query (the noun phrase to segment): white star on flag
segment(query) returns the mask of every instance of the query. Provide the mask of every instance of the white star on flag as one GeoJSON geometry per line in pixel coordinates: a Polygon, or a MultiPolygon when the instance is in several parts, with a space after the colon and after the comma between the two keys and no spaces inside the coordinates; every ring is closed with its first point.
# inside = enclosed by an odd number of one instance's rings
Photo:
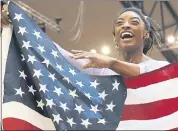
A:
{"type": "Polygon", "coordinates": [[[19,29],[18,33],[21,33],[22,37],[24,33],[29,33],[26,31],[26,27],[20,27],[19,25],[19,29]]]}
{"type": "Polygon", "coordinates": [[[105,119],[99,119],[97,123],[104,124],[104,126],[106,122],[105,119]]]}
{"type": "Polygon", "coordinates": [[[58,96],[62,95],[60,94],[64,94],[61,90],[61,88],[58,88],[54,86],[55,88],[55,90],[53,92],[57,93],[58,96]]]}
{"type": "Polygon", "coordinates": [[[44,46],[37,45],[39,46],[37,47],[40,51],[42,53],[47,51],[44,50],[44,46]]]}
{"type": "Polygon", "coordinates": [[[21,62],[22,61],[25,61],[24,55],[21,54],[22,58],[21,62]]]}
{"type": "Polygon", "coordinates": [[[91,105],[91,109],[89,109],[95,113],[95,114],[99,111],[101,111],[97,109],[98,107],[98,105],[94,106],[91,105]]]}
{"type": "Polygon", "coordinates": [[[74,110],[78,111],[79,115],[82,111],[86,111],[82,108],[82,105],[79,105],[75,104],[75,106],[74,110]]]}
{"type": "Polygon", "coordinates": [[[32,85],[27,87],[30,89],[29,90],[28,92],[31,92],[34,96],[34,92],[35,94],[36,90],[34,90],[32,85]]]}
{"type": "Polygon", "coordinates": [[[89,122],[89,118],[85,120],[83,119],[81,119],[82,121],[81,125],[84,125],[87,129],[88,127],[88,125],[92,125],[93,124],[89,122]]]}
{"type": "Polygon", "coordinates": [[[62,67],[62,66],[57,64],[57,66],[56,66],[60,71],[64,71],[62,67]]]}
{"type": "Polygon", "coordinates": [[[84,95],[90,99],[91,101],[91,97],[93,97],[89,94],[91,93],[85,93],[84,91],[84,95]]]}
{"type": "Polygon", "coordinates": [[[76,124],[73,120],[73,118],[70,118],[70,120],[67,116],[67,121],[70,125],[72,128],[72,125],[76,124]]]}
{"type": "Polygon", "coordinates": [[[97,83],[96,79],[94,82],[90,82],[91,85],[89,86],[93,86],[96,90],[97,86],[101,83],[97,83]]]}
{"type": "Polygon", "coordinates": [[[53,74],[50,73],[50,75],[48,77],[52,79],[53,81],[57,78],[55,78],[55,73],[53,74]]]}
{"type": "Polygon", "coordinates": [[[106,104],[107,108],[106,110],[111,110],[113,113],[113,108],[117,105],[113,105],[113,100],[110,104],[106,104]]]}
{"type": "Polygon", "coordinates": [[[49,100],[50,99],[46,99],[47,104],[46,105],[47,107],[48,105],[51,109],[53,105],[55,106],[54,102],[53,104],[53,99],[49,100]]]}
{"type": "Polygon", "coordinates": [[[64,105],[61,101],[60,103],[60,107],[65,111],[70,109],[65,105],[68,103],[64,103],[64,105]]]}
{"type": "Polygon", "coordinates": [[[75,71],[70,68],[68,69],[71,71],[69,71],[73,76],[76,75],[75,71]]]}
{"type": "Polygon", "coordinates": [[[19,71],[20,75],[19,77],[21,77],[25,80],[26,80],[26,76],[27,77],[24,72],[25,71],[19,71]]]}
{"type": "Polygon", "coordinates": [[[40,84],[39,83],[40,87],[39,91],[43,91],[45,93],[47,91],[48,91],[46,87],[47,85],[40,84]]]}
{"type": "Polygon", "coordinates": [[[38,105],[36,106],[39,107],[43,110],[43,106],[46,105],[42,102],[42,98],[40,101],[36,101],[38,105]]]}
{"type": "Polygon", "coordinates": [[[15,19],[19,22],[22,18],[23,20],[22,14],[19,14],[15,13],[15,16],[13,20],[15,20],[15,19]]]}
{"type": "Polygon", "coordinates": [[[109,94],[105,94],[105,90],[101,93],[99,93],[99,97],[103,99],[104,101],[105,99],[105,97],[109,94]]]}
{"type": "Polygon", "coordinates": [[[57,55],[57,51],[52,50],[51,54],[55,57],[53,58],[60,57],[57,55]]]}
{"type": "Polygon", "coordinates": [[[27,41],[23,41],[22,49],[23,48],[25,47],[28,51],[28,48],[33,46],[30,45],[30,41],[25,42],[27,41]]]}
{"type": "Polygon", "coordinates": [[[118,90],[120,83],[118,83],[115,79],[115,83],[112,83],[113,87],[112,91],[113,90],[115,89],[118,90]]]}
{"type": "Polygon", "coordinates": [[[60,114],[54,115],[56,114],[52,114],[54,119],[53,118],[53,122],[57,122],[55,123],[59,124],[59,121],[63,121],[63,120],[60,116],[60,114]]]}
{"type": "Polygon", "coordinates": [[[34,72],[33,77],[35,77],[35,76],[39,79],[40,76],[45,76],[41,73],[41,69],[38,70],[34,69],[33,68],[34,72]]]}
{"type": "Polygon", "coordinates": [[[43,38],[40,36],[40,32],[38,32],[34,30],[33,36],[34,34],[38,40],[38,38],[43,38]]]}
{"type": "Polygon", "coordinates": [[[21,87],[18,89],[14,89],[16,90],[16,94],[14,95],[20,95],[22,97],[23,94],[26,94],[22,91],[21,87]]]}
{"type": "Polygon", "coordinates": [[[41,63],[46,64],[47,67],[47,69],[50,63],[49,60],[46,59],[41,63]]]}
{"type": "Polygon", "coordinates": [[[37,61],[35,58],[35,56],[28,55],[28,61],[26,62],[31,62],[32,64],[36,61],[37,61]]]}
{"type": "Polygon", "coordinates": [[[76,80],[78,82],[76,84],[80,86],[82,88],[84,86],[80,80],[80,82],[76,80]]]}
{"type": "Polygon", "coordinates": [[[66,80],[69,84],[70,82],[70,81],[68,77],[64,77],[63,80],[66,80]]]}
{"type": "Polygon", "coordinates": [[[70,91],[69,95],[70,95],[74,98],[79,96],[76,94],[76,90],[73,91],[69,89],[69,93],[70,91]]]}

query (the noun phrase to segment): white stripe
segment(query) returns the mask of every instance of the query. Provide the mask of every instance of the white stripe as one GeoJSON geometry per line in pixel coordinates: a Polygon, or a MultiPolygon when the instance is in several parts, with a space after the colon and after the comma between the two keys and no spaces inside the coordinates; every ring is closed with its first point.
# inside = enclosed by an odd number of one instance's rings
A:
{"type": "Polygon", "coordinates": [[[117,129],[118,130],[168,130],[173,129],[178,127],[178,111],[172,114],[161,118],[149,120],[135,120],[121,121],[117,129]]]}
{"type": "Polygon", "coordinates": [[[148,103],[165,99],[173,98],[178,97],[178,78],[174,78],[174,79],[169,80],[162,82],[161,82],[147,86],[136,89],[128,89],[127,92],[127,96],[125,104],[127,105],[140,104],[148,103]]]}
{"type": "MultiPolygon", "coordinates": [[[[12,30],[12,26],[7,26],[9,27],[3,27],[2,32],[2,36],[1,41],[2,39],[1,43],[2,41],[0,48],[1,46],[3,50],[2,53],[2,58],[1,56],[2,60],[2,64],[0,64],[2,67],[1,66],[2,71],[1,76],[2,74],[0,81],[1,79],[0,83],[2,83],[2,89],[0,89],[0,95],[3,95],[1,96],[0,96],[0,100],[3,104],[4,89],[4,77],[6,68],[6,64],[8,53],[10,42],[11,42],[12,32],[13,28],[12,30]]],[[[2,109],[0,104],[0,112],[2,112],[1,109],[2,109]]],[[[0,118],[2,115],[2,113],[0,113],[0,118]]],[[[3,128],[3,123],[2,125],[2,130],[3,128]]],[[[1,119],[0,122],[1,124],[1,119]]]]}
{"type": "Polygon", "coordinates": [[[7,118],[16,118],[26,121],[39,128],[43,130],[55,130],[54,124],[53,124],[52,120],[48,118],[43,116],[35,111],[24,105],[18,102],[9,102],[2,105],[2,119],[7,118]]]}
{"type": "Polygon", "coordinates": [[[2,88],[3,86],[2,91],[2,97],[3,99],[4,89],[3,91],[4,87],[4,78],[6,66],[6,63],[8,54],[9,46],[11,41],[12,31],[12,27],[10,26],[6,26],[8,27],[4,27],[2,31],[2,45],[1,43],[3,51],[2,52],[2,78],[1,76],[2,80],[2,88]]]}

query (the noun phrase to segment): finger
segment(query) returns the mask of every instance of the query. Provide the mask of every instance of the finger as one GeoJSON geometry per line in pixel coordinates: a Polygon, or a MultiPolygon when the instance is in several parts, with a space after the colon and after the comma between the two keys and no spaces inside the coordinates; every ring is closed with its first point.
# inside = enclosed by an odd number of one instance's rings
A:
{"type": "Polygon", "coordinates": [[[87,56],[81,55],[75,56],[75,55],[71,58],[78,59],[85,59],[86,57],[87,56]]]}
{"type": "Polygon", "coordinates": [[[8,12],[8,7],[5,3],[2,8],[3,11],[8,12]]]}
{"type": "Polygon", "coordinates": [[[87,56],[85,56],[85,58],[90,59],[94,59],[95,57],[96,56],[89,55],[87,56]]]}
{"type": "Polygon", "coordinates": [[[90,68],[91,66],[91,62],[88,63],[84,65],[83,64],[83,69],[90,68]]]}
{"type": "Polygon", "coordinates": [[[84,53],[86,51],[80,50],[71,50],[72,53],[84,53]]]}
{"type": "Polygon", "coordinates": [[[5,19],[0,20],[2,21],[2,26],[6,26],[9,25],[9,21],[8,21],[5,19]]]}
{"type": "Polygon", "coordinates": [[[8,20],[9,18],[9,17],[6,11],[2,11],[2,17],[3,17],[8,20]]]}
{"type": "Polygon", "coordinates": [[[5,25],[9,25],[10,21],[9,23],[9,18],[6,14],[5,15],[3,11],[1,18],[2,23],[5,25]]]}
{"type": "Polygon", "coordinates": [[[75,54],[70,54],[69,57],[73,58],[74,56],[78,56],[82,55],[82,53],[79,53],[75,54]]]}

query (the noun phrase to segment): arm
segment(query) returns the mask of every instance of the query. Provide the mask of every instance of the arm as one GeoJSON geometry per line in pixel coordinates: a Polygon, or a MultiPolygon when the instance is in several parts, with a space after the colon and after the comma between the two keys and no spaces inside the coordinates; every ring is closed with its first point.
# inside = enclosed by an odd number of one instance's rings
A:
{"type": "Polygon", "coordinates": [[[140,75],[140,69],[139,65],[131,63],[120,61],[114,58],[103,55],[97,54],[98,53],[93,53],[89,52],[76,50],[72,50],[73,54],[71,57],[77,60],[78,59],[88,59],[90,60],[87,64],[83,65],[83,67],[84,69],[89,68],[108,68],[113,71],[124,76],[129,77],[136,76],[140,75]]]}
{"type": "Polygon", "coordinates": [[[138,65],[136,64],[125,62],[114,59],[113,60],[112,58],[111,63],[109,68],[114,71],[121,74],[122,75],[128,77],[136,76],[140,75],[140,69],[138,65]]]}

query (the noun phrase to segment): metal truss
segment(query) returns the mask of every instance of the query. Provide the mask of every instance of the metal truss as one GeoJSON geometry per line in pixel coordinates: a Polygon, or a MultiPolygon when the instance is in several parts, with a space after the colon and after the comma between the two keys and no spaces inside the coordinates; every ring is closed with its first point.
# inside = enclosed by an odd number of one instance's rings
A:
{"type": "Polygon", "coordinates": [[[59,24],[62,19],[60,18],[56,18],[56,23],[51,20],[45,16],[35,10],[29,6],[24,3],[20,1],[14,0],[10,0],[12,1],[18,5],[30,16],[34,19],[44,32],[46,31],[46,26],[50,28],[48,29],[50,29],[59,33],[61,32],[61,30],[59,26],[59,24]]]}

